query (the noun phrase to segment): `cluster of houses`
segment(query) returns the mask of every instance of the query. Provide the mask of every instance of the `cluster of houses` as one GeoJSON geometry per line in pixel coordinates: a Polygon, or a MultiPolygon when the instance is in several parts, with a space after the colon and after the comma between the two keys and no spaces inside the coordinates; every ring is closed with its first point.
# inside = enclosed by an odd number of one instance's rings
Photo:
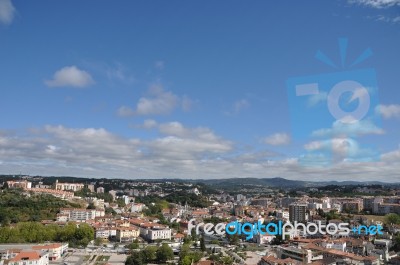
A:
{"type": "Polygon", "coordinates": [[[38,245],[32,244],[4,245],[0,245],[0,264],[5,264],[4,262],[6,261],[8,265],[46,265],[53,261],[57,261],[67,253],[68,249],[68,243],[52,243],[50,244],[44,244],[38,245]]]}
{"type": "MultiPolygon", "coordinates": [[[[87,204],[92,204],[94,209],[61,208],[56,220],[43,221],[44,224],[55,223],[62,225],[68,222],[84,222],[89,224],[95,229],[95,237],[105,240],[127,243],[137,239],[149,242],[181,242],[188,233],[189,220],[195,219],[197,223],[206,222],[212,219],[227,223],[235,221],[241,222],[266,223],[280,221],[284,222],[319,223],[324,225],[343,222],[343,217],[351,226],[368,225],[382,225],[382,217],[374,219],[371,215],[384,215],[390,213],[400,214],[400,196],[395,194],[391,196],[362,196],[355,198],[329,197],[315,198],[304,195],[296,197],[290,197],[277,193],[263,197],[262,196],[250,197],[240,194],[233,196],[223,193],[215,194],[208,197],[211,206],[204,208],[194,208],[187,205],[170,204],[170,207],[161,211],[163,222],[157,218],[143,215],[146,204],[136,203],[134,193],[130,190],[118,199],[124,199],[125,205],[120,207],[115,203],[105,203],[102,199],[92,198],[83,198],[87,204]],[[327,214],[334,212],[338,214],[342,213],[341,219],[333,219],[327,220],[321,212],[327,214]],[[112,208],[117,214],[111,215],[106,213],[105,208],[112,208]],[[366,213],[370,214],[368,218],[360,213],[366,213]],[[164,223],[176,223],[171,227],[164,223]]],[[[263,265],[290,264],[382,264],[387,263],[400,264],[399,254],[391,251],[394,241],[394,235],[400,233],[400,225],[391,224],[386,227],[383,235],[359,235],[352,233],[346,236],[335,236],[318,234],[308,235],[300,231],[296,234],[292,234],[284,243],[270,249],[268,253],[260,258],[258,264],[263,265]]],[[[61,183],[57,182],[51,187],[33,187],[27,180],[18,182],[8,182],[8,187],[18,187],[35,192],[47,193],[56,196],[60,191],[71,195],[63,195],[63,199],[67,199],[85,186],[94,192],[105,192],[102,187],[89,186],[81,183],[61,183]]],[[[277,239],[276,235],[266,233],[265,235],[256,234],[248,241],[260,245],[270,246],[277,239]]],[[[200,196],[200,192],[196,187],[187,191],[200,196]]],[[[242,236],[242,244],[247,244],[246,239],[242,236]]],[[[116,199],[116,191],[109,192],[116,199]]]]}

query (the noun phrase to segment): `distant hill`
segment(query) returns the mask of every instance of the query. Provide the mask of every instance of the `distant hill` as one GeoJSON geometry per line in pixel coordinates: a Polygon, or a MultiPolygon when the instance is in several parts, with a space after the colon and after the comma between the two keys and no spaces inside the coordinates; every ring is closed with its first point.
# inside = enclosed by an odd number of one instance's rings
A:
{"type": "Polygon", "coordinates": [[[342,186],[355,185],[382,185],[386,186],[391,185],[400,185],[400,182],[394,183],[388,183],[376,181],[363,182],[353,181],[345,181],[341,182],[337,181],[325,181],[319,182],[311,181],[291,180],[283,178],[276,177],[274,178],[240,178],[218,179],[211,179],[191,180],[194,182],[204,183],[204,184],[213,186],[214,187],[222,187],[242,185],[247,186],[258,186],[258,185],[271,187],[274,188],[279,188],[314,187],[318,187],[332,185],[342,186]]]}
{"type": "MultiPolygon", "coordinates": [[[[356,186],[369,185],[400,186],[400,181],[389,183],[374,181],[321,181],[291,180],[279,177],[267,178],[237,178],[215,179],[178,179],[174,178],[150,179],[141,178],[137,179],[111,178],[87,178],[81,177],[57,176],[51,176],[47,177],[43,177],[44,184],[53,184],[57,179],[61,182],[81,182],[85,183],[109,180],[116,183],[119,181],[140,181],[157,182],[161,181],[178,182],[187,182],[204,184],[214,188],[220,188],[244,186],[261,186],[275,188],[318,187],[332,185],[341,186],[358,185],[356,186]]],[[[8,180],[19,179],[19,177],[14,177],[10,175],[0,175],[0,182],[8,180]]],[[[395,177],[392,179],[399,179],[399,177],[395,177]]]]}

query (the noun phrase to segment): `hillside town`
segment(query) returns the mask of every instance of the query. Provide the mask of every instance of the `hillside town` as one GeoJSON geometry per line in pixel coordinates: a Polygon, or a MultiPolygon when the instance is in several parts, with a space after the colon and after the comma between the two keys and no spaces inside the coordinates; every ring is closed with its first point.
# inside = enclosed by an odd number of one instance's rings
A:
{"type": "MultiPolygon", "coordinates": [[[[78,181],[63,182],[57,179],[52,183],[46,184],[46,178],[25,176],[19,176],[2,182],[2,192],[19,191],[25,196],[30,197],[48,195],[73,204],[75,206],[58,208],[54,218],[38,220],[43,227],[51,227],[88,226],[93,232],[93,237],[83,245],[69,246],[68,242],[10,242],[0,237],[4,244],[0,244],[1,264],[128,264],[129,257],[133,257],[151,247],[162,249],[164,245],[172,254],[164,262],[175,264],[186,264],[183,249],[191,255],[190,264],[254,264],[265,265],[290,264],[400,264],[400,187],[372,185],[354,186],[352,196],[329,195],[341,188],[337,186],[328,189],[315,187],[284,191],[280,188],[268,187],[269,191],[252,194],[227,192],[222,189],[213,189],[203,184],[181,181],[112,180],[78,181]],[[306,231],[303,227],[290,234],[282,235],[270,230],[266,233],[256,232],[249,236],[249,229],[233,234],[208,232],[213,230],[205,226],[230,225],[239,223],[276,224],[296,223],[321,225],[325,227],[346,223],[351,228],[365,227],[357,232],[354,228],[346,235],[306,231]],[[369,233],[368,227],[375,226],[382,233],[369,233]],[[107,261],[99,260],[99,257],[106,257],[107,261]]],[[[12,227],[19,224],[11,222],[1,225],[12,227]]]]}

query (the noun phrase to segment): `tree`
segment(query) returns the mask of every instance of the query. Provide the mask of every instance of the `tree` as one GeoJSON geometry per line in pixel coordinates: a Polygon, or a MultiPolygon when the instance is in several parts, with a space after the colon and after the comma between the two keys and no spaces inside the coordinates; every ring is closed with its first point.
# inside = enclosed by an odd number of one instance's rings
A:
{"type": "Polygon", "coordinates": [[[191,260],[190,256],[185,256],[184,258],[179,261],[179,265],[190,265],[192,264],[192,260],[191,260]]]}
{"type": "Polygon", "coordinates": [[[89,203],[87,207],[87,209],[96,209],[95,205],[93,204],[95,203],[89,203]]]}
{"type": "Polygon", "coordinates": [[[139,247],[139,242],[137,239],[133,241],[133,242],[126,246],[131,250],[138,249],[139,247]]]}
{"type": "Polygon", "coordinates": [[[221,258],[221,262],[225,265],[232,265],[234,261],[232,257],[228,256],[225,256],[221,258]]]}
{"type": "Polygon", "coordinates": [[[92,227],[85,223],[82,224],[81,223],[77,229],[76,229],[74,237],[78,242],[79,245],[85,247],[89,244],[90,241],[94,239],[94,231],[92,227]]]}
{"type": "Polygon", "coordinates": [[[141,251],[143,255],[143,261],[146,263],[156,260],[157,256],[156,255],[157,247],[155,246],[148,246],[143,250],[141,251]]]}
{"type": "Polygon", "coordinates": [[[205,241],[203,235],[200,239],[200,247],[201,251],[204,251],[202,252],[206,251],[205,241]]]}
{"type": "Polygon", "coordinates": [[[158,263],[159,262],[165,262],[169,260],[173,259],[174,255],[172,248],[167,245],[168,244],[164,244],[160,247],[159,247],[156,253],[158,263]]]}
{"type": "Polygon", "coordinates": [[[400,215],[394,213],[390,213],[385,216],[384,220],[387,225],[396,224],[400,224],[400,215]]]}
{"type": "Polygon", "coordinates": [[[125,201],[123,198],[118,198],[116,201],[118,205],[118,207],[125,207],[126,206],[125,201]]]}
{"type": "Polygon", "coordinates": [[[97,246],[101,246],[103,242],[103,239],[101,238],[96,238],[94,241],[94,245],[97,246]]]}
{"type": "Polygon", "coordinates": [[[398,251],[400,251],[400,235],[397,235],[394,239],[394,243],[393,250],[397,252],[398,251]]]}
{"type": "Polygon", "coordinates": [[[143,254],[142,252],[133,252],[129,257],[128,255],[127,261],[126,259],[125,265],[143,265],[145,264],[143,254]]]}
{"type": "Polygon", "coordinates": [[[237,245],[240,241],[239,235],[238,234],[235,234],[231,235],[227,235],[230,243],[232,245],[237,245]]]}
{"type": "Polygon", "coordinates": [[[179,255],[180,259],[179,260],[179,265],[185,265],[197,262],[202,258],[203,254],[202,252],[196,251],[191,251],[190,247],[190,243],[184,243],[181,248],[179,255]]]}

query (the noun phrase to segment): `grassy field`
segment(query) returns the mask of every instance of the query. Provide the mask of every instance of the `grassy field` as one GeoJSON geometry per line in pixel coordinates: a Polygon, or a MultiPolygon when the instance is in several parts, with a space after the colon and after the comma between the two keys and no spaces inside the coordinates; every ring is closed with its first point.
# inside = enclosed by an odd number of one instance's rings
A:
{"type": "Polygon", "coordinates": [[[101,256],[98,256],[96,260],[95,265],[102,265],[107,263],[107,262],[110,258],[110,256],[103,255],[99,255],[101,256]]]}
{"type": "Polygon", "coordinates": [[[356,215],[354,216],[359,216],[364,217],[368,219],[368,221],[377,221],[384,222],[384,220],[385,216],[373,215],[356,215]]]}

